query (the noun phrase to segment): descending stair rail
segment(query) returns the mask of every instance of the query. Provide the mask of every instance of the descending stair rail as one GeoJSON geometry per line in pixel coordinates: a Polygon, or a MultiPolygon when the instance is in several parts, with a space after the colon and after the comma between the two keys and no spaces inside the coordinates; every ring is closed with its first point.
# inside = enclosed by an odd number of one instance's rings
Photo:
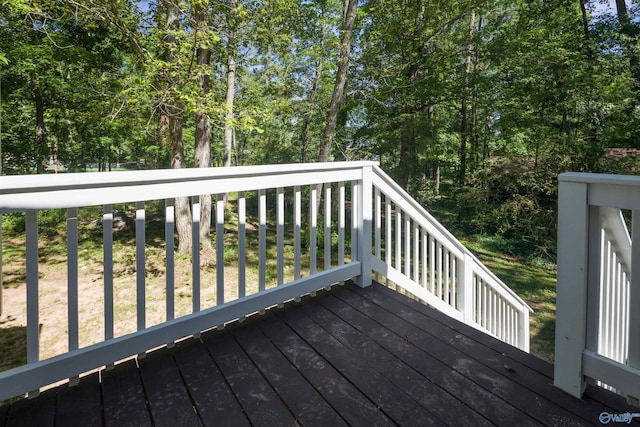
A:
{"type": "Polygon", "coordinates": [[[525,351],[529,352],[529,315],[531,308],[506,285],[483,265],[477,258],[429,213],[378,167],[374,167],[372,178],[374,191],[374,247],[373,270],[384,278],[386,282],[394,284],[439,310],[458,320],[475,327],[525,351]]]}
{"type": "Polygon", "coordinates": [[[67,378],[73,385],[80,374],[132,356],[144,357],[144,352],[214,327],[218,327],[339,282],[354,279],[361,287],[370,285],[374,273],[454,317],[528,351],[528,313],[530,309],[373,162],[355,162],[281,165],[201,169],[161,170],[3,177],[0,183],[0,215],[24,212],[27,364],[0,373],[0,401],[25,393],[36,394],[40,388],[67,378]],[[54,262],[66,264],[67,293],[62,304],[47,301],[47,284],[40,281],[40,270],[49,260],[44,257],[48,245],[38,224],[39,212],[61,208],[66,218],[66,258],[54,262]],[[189,257],[189,277],[175,269],[184,259],[175,254],[176,198],[187,197],[191,207],[192,249],[189,257]],[[55,338],[66,343],[66,349],[53,357],[41,358],[40,342],[45,331],[52,329],[41,321],[46,310],[63,310],[67,333],[55,338]],[[102,236],[102,266],[97,275],[88,277],[83,267],[83,235],[102,236]],[[213,194],[212,224],[213,252],[200,251],[201,194],[213,194]],[[114,249],[122,236],[113,228],[118,210],[131,213],[131,254],[122,260],[114,249]],[[88,302],[81,294],[89,281],[101,286],[99,301],[90,301],[95,319],[84,312],[88,302]],[[79,333],[90,323],[103,331],[99,342],[90,342],[79,333]],[[100,212],[101,222],[91,225],[83,215],[89,212],[100,212]],[[163,310],[162,319],[153,323],[148,320],[151,310],[163,310]],[[164,265],[148,265],[158,258],[157,251],[163,251],[164,265]],[[216,269],[211,279],[204,279],[205,267],[216,269]],[[128,294],[117,291],[122,282],[127,280],[128,294]],[[233,210],[223,204],[226,193],[233,202],[233,210]],[[178,301],[191,311],[178,313],[178,301]],[[124,318],[130,325],[130,331],[119,326],[124,318]],[[124,267],[132,276],[120,274],[124,267]]]}
{"type": "Polygon", "coordinates": [[[640,273],[633,274],[640,268],[640,251],[632,249],[640,245],[640,224],[640,177],[579,173],[567,173],[559,175],[558,269],[555,374],[555,385],[580,398],[590,380],[636,400],[640,397],[640,309],[640,273]],[[626,210],[631,214],[632,238],[621,210],[626,210]]]}

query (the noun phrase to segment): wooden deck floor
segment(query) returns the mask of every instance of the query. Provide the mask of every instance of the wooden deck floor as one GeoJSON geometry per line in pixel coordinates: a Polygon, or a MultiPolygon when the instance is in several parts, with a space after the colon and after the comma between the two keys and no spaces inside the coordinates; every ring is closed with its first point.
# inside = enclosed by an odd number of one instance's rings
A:
{"type": "Polygon", "coordinates": [[[260,426],[312,425],[317,426],[437,425],[504,426],[551,425],[600,425],[599,414],[633,412],[624,399],[599,388],[590,387],[582,401],[552,387],[552,365],[498,341],[380,285],[364,289],[349,285],[340,287],[248,320],[242,324],[203,333],[199,339],[189,338],[170,349],[164,348],[150,353],[145,358],[119,363],[114,369],[85,376],[77,387],[62,386],[42,393],[39,397],[0,407],[0,427],[27,426],[197,426],[201,425],[260,426]]]}

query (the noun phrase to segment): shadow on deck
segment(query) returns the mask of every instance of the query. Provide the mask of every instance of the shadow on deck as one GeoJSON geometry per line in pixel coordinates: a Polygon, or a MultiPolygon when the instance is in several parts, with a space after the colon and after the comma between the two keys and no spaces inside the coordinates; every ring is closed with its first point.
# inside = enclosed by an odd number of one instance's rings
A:
{"type": "Polygon", "coordinates": [[[160,348],[141,359],[124,361],[109,370],[85,376],[77,387],[63,386],[46,391],[36,398],[0,407],[0,427],[19,426],[146,426],[250,425],[259,426],[316,425],[474,425],[601,425],[599,418],[603,412],[614,414],[634,412],[624,399],[600,388],[589,387],[581,401],[552,386],[553,366],[378,284],[362,289],[352,285],[338,286],[286,306],[229,326],[223,330],[203,332],[199,338],[189,338],[170,348],[160,348]]]}

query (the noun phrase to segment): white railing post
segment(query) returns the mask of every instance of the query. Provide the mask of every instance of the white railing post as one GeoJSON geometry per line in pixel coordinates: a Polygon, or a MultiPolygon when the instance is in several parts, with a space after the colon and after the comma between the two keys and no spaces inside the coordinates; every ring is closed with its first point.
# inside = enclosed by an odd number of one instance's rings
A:
{"type": "Polygon", "coordinates": [[[67,298],[68,326],[68,345],[69,351],[78,349],[79,345],[79,322],[78,318],[79,314],[78,277],[78,208],[67,208],[67,298]]]}
{"type": "Polygon", "coordinates": [[[302,225],[301,216],[301,209],[302,203],[300,186],[295,186],[294,189],[294,280],[298,280],[301,276],[301,223],[302,225]]]}
{"type": "Polygon", "coordinates": [[[146,220],[145,203],[139,200],[136,204],[135,224],[136,244],[136,278],[137,300],[137,331],[145,329],[146,325],[146,283],[145,238],[145,226],[146,220]]]}
{"type": "Polygon", "coordinates": [[[200,301],[201,297],[200,286],[200,224],[201,211],[200,196],[191,196],[192,226],[192,278],[192,311],[196,312],[200,311],[200,301]]]}
{"type": "Polygon", "coordinates": [[[238,195],[238,297],[243,298],[246,294],[246,200],[244,192],[239,192],[238,195]]]}
{"type": "Polygon", "coordinates": [[[586,345],[587,327],[587,302],[589,211],[586,183],[565,182],[559,181],[558,248],[557,305],[555,351],[555,369],[554,382],[556,386],[577,397],[582,397],[586,384],[583,372],[582,355],[586,345]]]}
{"type": "MultiPolygon", "coordinates": [[[[640,325],[640,250],[635,250],[640,248],[640,211],[634,209],[632,219],[632,236],[631,259],[632,260],[629,298],[628,343],[628,360],[627,365],[633,368],[640,369],[640,328],[637,327],[640,325]]],[[[633,396],[636,398],[640,398],[640,396],[633,396]]]]}
{"type": "Polygon", "coordinates": [[[530,342],[529,319],[529,309],[526,307],[521,307],[521,311],[518,312],[517,317],[517,323],[518,321],[517,330],[517,347],[524,351],[528,353],[530,350],[530,342]]]}
{"type": "Polygon", "coordinates": [[[217,194],[216,197],[216,275],[216,305],[223,305],[225,300],[224,283],[225,282],[224,275],[224,265],[225,261],[224,256],[224,238],[225,204],[225,199],[224,194],[217,194]]]}
{"type": "Polygon", "coordinates": [[[266,216],[267,218],[266,210],[267,206],[266,201],[266,193],[264,189],[260,189],[258,192],[259,202],[259,281],[259,291],[264,291],[266,288],[266,268],[267,264],[266,253],[266,248],[267,244],[266,239],[266,216]]]}
{"type": "Polygon", "coordinates": [[[358,227],[358,259],[361,263],[361,274],[358,280],[359,286],[364,287],[372,285],[372,224],[373,217],[372,212],[373,205],[372,198],[372,180],[373,168],[370,166],[364,166],[362,170],[362,178],[358,185],[358,204],[357,209],[358,227]]]}
{"type": "Polygon", "coordinates": [[[458,309],[463,315],[464,323],[476,322],[474,314],[475,309],[473,305],[473,272],[472,259],[466,252],[457,264],[458,269],[457,273],[458,279],[458,309]]]}
{"type": "Polygon", "coordinates": [[[38,227],[37,210],[26,211],[26,277],[27,293],[26,297],[27,307],[27,363],[32,363],[39,360],[39,278],[38,227]]]}
{"type": "MultiPolygon", "coordinates": [[[[165,236],[166,280],[166,320],[172,320],[175,316],[175,265],[174,244],[175,222],[175,214],[174,199],[168,197],[165,201],[165,236]]],[[[113,284],[111,280],[111,289],[113,288],[113,284]]],[[[111,302],[111,307],[113,306],[113,302],[111,302]]],[[[112,338],[112,335],[106,338],[112,338]]],[[[111,330],[114,330],[112,325],[111,330]]]]}
{"type": "Polygon", "coordinates": [[[2,239],[3,241],[2,232],[2,224],[3,216],[4,215],[0,214],[0,317],[2,314],[2,310],[3,304],[2,300],[3,290],[2,265],[3,267],[2,252],[2,239]]]}

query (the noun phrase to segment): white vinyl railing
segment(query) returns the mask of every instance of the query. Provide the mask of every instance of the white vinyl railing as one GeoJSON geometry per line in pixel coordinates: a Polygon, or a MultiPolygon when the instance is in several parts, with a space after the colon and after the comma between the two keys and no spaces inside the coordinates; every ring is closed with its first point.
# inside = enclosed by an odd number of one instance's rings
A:
{"type": "MultiPolygon", "coordinates": [[[[528,314],[530,309],[373,162],[348,162],[245,167],[22,176],[4,176],[0,182],[0,215],[16,212],[25,212],[25,232],[27,364],[0,373],[0,401],[66,379],[75,382],[78,375],[172,342],[313,292],[332,284],[353,279],[361,286],[370,286],[373,272],[446,313],[528,351],[528,314]],[[79,220],[79,208],[98,206],[102,217],[102,269],[98,278],[101,288],[100,313],[103,330],[101,341],[83,346],[79,336],[84,322],[81,284],[83,251],[79,250],[85,221],[79,220]],[[66,210],[66,234],[67,294],[65,307],[44,306],[39,272],[47,262],[39,256],[45,244],[38,225],[38,212],[53,209],[66,210]],[[192,235],[189,284],[190,314],[177,314],[178,286],[184,286],[184,271],[176,272],[176,264],[185,261],[174,254],[175,216],[174,198],[189,197],[192,215],[192,235]],[[114,226],[117,204],[135,212],[133,239],[135,250],[127,262],[136,266],[131,291],[123,298],[113,284],[121,279],[114,272],[117,265],[114,226]],[[40,329],[43,310],[65,310],[67,351],[42,359],[40,329]],[[157,248],[163,247],[163,320],[155,324],[148,324],[151,262],[158,259],[157,248]],[[214,252],[200,252],[200,194],[215,194],[213,213],[214,252]],[[134,305],[135,329],[122,334],[116,327],[122,304],[134,305]],[[149,226],[158,220],[164,223],[164,242],[155,232],[151,246],[149,226]],[[230,244],[225,238],[232,234],[236,243],[233,263],[224,258],[230,244]],[[202,278],[204,265],[215,264],[215,277],[208,282],[202,278]],[[224,205],[224,194],[233,194],[233,211],[224,205]],[[150,206],[162,205],[160,217],[150,206]],[[255,245],[250,253],[247,248],[251,241],[255,245]]],[[[158,266],[153,266],[153,274],[158,275],[158,266]]]]}
{"type": "Polygon", "coordinates": [[[530,307],[488,269],[449,232],[399,186],[376,166],[372,177],[374,192],[374,246],[373,269],[388,282],[396,285],[452,317],[475,327],[525,351],[529,352],[529,319],[530,307]]]}
{"type": "MultiPolygon", "coordinates": [[[[597,339],[596,352],[624,365],[628,361],[629,325],[629,308],[632,245],[630,235],[621,210],[607,207],[599,207],[599,223],[600,240],[599,257],[593,261],[599,266],[598,289],[593,291],[598,293],[598,304],[593,303],[592,310],[597,310],[598,332],[597,336],[590,335],[589,339],[597,339]]],[[[589,343],[587,347],[594,348],[589,343]]]]}
{"type": "Polygon", "coordinates": [[[632,251],[640,237],[640,177],[574,173],[566,173],[559,176],[558,275],[555,373],[555,385],[578,397],[584,392],[587,382],[592,381],[633,399],[640,397],[640,318],[636,307],[640,307],[640,273],[633,274],[640,266],[640,251],[632,251]],[[622,210],[630,211],[633,239],[630,235],[622,210]]]}

